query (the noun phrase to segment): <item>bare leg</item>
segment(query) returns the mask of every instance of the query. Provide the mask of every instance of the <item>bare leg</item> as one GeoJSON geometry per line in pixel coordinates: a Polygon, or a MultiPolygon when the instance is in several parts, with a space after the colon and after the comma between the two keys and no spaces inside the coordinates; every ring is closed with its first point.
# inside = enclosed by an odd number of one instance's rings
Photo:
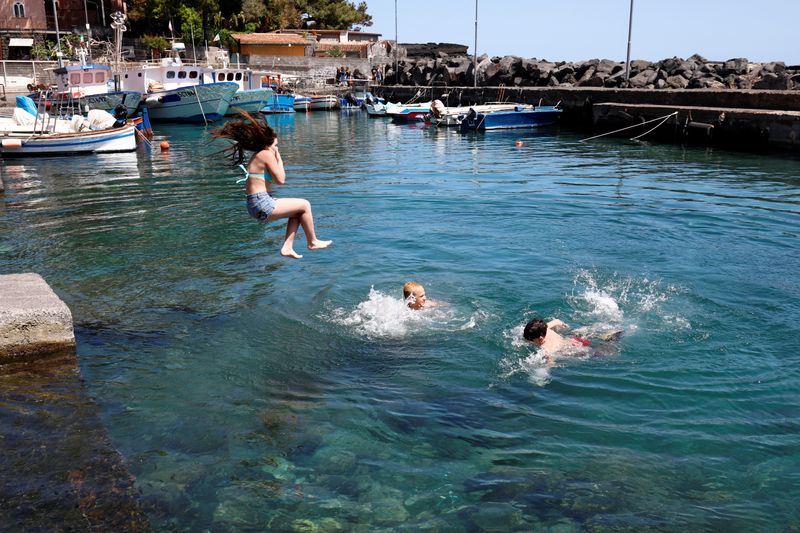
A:
{"type": "Polygon", "coordinates": [[[285,240],[281,250],[281,255],[298,259],[304,257],[301,255],[296,253],[293,248],[293,245],[297,230],[300,224],[300,217],[295,216],[288,219],[285,240]]]}
{"type": "Polygon", "coordinates": [[[333,241],[325,241],[317,239],[314,228],[313,216],[310,203],[306,199],[290,198],[282,198],[276,200],[276,207],[267,219],[271,221],[283,218],[288,218],[286,240],[282,249],[281,253],[293,257],[299,256],[293,250],[293,243],[298,224],[303,227],[306,237],[309,249],[314,250],[328,247],[333,241]]]}

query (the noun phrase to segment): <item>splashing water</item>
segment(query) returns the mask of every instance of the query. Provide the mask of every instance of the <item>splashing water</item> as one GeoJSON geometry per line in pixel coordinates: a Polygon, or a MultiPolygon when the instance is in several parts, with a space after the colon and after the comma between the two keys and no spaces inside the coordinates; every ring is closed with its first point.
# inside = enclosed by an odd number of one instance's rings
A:
{"type": "Polygon", "coordinates": [[[345,326],[358,335],[373,338],[403,338],[411,333],[415,334],[472,329],[485,314],[478,310],[471,315],[465,316],[452,306],[445,303],[415,311],[408,308],[406,300],[388,295],[371,287],[367,299],[361,302],[352,310],[341,308],[334,309],[329,320],[338,325],[345,326]]]}

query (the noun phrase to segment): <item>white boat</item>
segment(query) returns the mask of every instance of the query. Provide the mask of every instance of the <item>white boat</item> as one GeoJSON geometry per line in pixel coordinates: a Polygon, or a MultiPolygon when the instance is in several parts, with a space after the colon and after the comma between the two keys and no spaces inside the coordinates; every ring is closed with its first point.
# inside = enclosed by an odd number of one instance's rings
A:
{"type": "Polygon", "coordinates": [[[293,107],[295,111],[301,112],[305,112],[309,111],[311,102],[311,97],[307,96],[300,95],[296,95],[293,103],[293,107]]]}
{"type": "Polygon", "coordinates": [[[401,105],[387,109],[386,114],[395,123],[423,122],[427,120],[431,112],[431,103],[426,103],[401,105]]]}
{"type": "Polygon", "coordinates": [[[333,95],[323,95],[321,96],[312,96],[309,105],[309,110],[330,110],[337,109],[341,106],[337,97],[333,95]]]}
{"type": "Polygon", "coordinates": [[[430,119],[433,124],[442,127],[458,127],[471,110],[480,113],[486,113],[498,111],[509,111],[513,110],[521,104],[493,103],[473,106],[449,107],[445,106],[441,100],[434,100],[431,106],[431,115],[430,119]]]}
{"type": "Polygon", "coordinates": [[[147,63],[123,71],[121,75],[122,89],[143,92],[143,101],[148,108],[150,121],[187,122],[211,122],[221,119],[227,112],[231,101],[240,86],[233,82],[215,82],[212,70],[206,66],[183,63],[179,53],[185,49],[183,43],[173,43],[172,55],[155,63],[147,63]]]}
{"type": "Polygon", "coordinates": [[[136,147],[136,132],[134,124],[127,124],[121,127],[117,128],[66,133],[39,133],[28,135],[23,135],[6,132],[0,134],[0,154],[3,158],[33,156],[56,156],[91,153],[101,153],[134,151],[136,147]]]}
{"type": "Polygon", "coordinates": [[[220,68],[211,67],[212,79],[217,82],[232,82],[237,84],[238,89],[232,98],[226,115],[235,115],[239,111],[245,111],[249,113],[257,113],[262,109],[274,92],[271,88],[261,85],[262,73],[240,68],[234,68],[226,65],[220,68]]]}

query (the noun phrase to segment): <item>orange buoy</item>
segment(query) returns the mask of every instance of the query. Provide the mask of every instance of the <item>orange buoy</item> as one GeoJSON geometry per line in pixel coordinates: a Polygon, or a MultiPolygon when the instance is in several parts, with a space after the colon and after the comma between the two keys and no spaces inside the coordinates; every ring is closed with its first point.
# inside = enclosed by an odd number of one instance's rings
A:
{"type": "Polygon", "coordinates": [[[521,140],[517,140],[515,143],[516,147],[522,147],[524,144],[525,143],[521,140]]]}
{"type": "Polygon", "coordinates": [[[160,147],[162,151],[168,151],[170,147],[169,142],[167,141],[163,141],[160,143],[160,147]]]}

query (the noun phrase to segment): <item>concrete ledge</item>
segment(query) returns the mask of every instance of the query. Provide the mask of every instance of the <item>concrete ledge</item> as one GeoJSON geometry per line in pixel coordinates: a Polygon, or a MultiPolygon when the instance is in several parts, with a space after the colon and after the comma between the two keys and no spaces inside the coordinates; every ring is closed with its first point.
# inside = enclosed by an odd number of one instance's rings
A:
{"type": "Polygon", "coordinates": [[[75,351],[75,340],[71,312],[64,302],[60,300],[41,276],[33,273],[0,275],[0,364],[31,359],[55,353],[75,351]]]}

